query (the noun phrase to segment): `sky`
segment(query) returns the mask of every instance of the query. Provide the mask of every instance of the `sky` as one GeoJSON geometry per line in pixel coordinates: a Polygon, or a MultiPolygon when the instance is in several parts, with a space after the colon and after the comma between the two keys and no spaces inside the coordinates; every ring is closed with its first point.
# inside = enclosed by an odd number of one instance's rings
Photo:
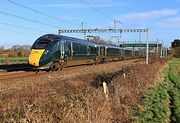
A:
{"type": "MultiPolygon", "coordinates": [[[[105,29],[114,28],[113,20],[117,20],[116,28],[123,29],[140,29],[149,28],[149,41],[156,41],[157,39],[164,42],[164,46],[169,47],[174,39],[180,39],[180,0],[93,0],[95,1],[87,0],[22,0],[0,0],[0,46],[4,46],[5,48],[9,48],[13,45],[32,45],[37,38],[45,34],[58,34],[58,29],[81,29],[82,27],[81,23],[84,22],[84,28],[94,28],[105,29]]],[[[114,36],[120,36],[120,42],[133,41],[139,41],[139,33],[125,33],[119,34],[99,33],[86,34],[88,35],[101,36],[102,39],[107,40],[112,40],[113,42],[117,42],[117,39],[111,38],[114,36]]],[[[62,34],[65,35],[80,38],[84,38],[84,34],[62,34]]],[[[146,33],[141,33],[140,41],[146,41],[146,33]]]]}

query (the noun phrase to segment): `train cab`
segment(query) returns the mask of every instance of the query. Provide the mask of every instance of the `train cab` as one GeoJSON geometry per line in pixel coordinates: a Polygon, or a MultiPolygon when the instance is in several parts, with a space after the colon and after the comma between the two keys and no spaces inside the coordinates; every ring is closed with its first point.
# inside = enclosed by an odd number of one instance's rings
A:
{"type": "Polygon", "coordinates": [[[35,67],[43,66],[43,65],[47,64],[51,56],[51,52],[50,51],[55,43],[57,41],[53,40],[52,36],[44,35],[46,36],[43,36],[37,39],[35,42],[32,46],[31,51],[29,57],[29,64],[35,67]]]}

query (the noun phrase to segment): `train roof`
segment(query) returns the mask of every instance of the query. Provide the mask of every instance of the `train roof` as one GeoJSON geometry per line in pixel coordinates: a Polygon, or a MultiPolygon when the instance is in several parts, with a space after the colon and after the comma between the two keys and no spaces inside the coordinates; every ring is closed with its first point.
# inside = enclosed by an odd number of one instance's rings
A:
{"type": "Polygon", "coordinates": [[[51,39],[52,40],[68,39],[71,40],[73,42],[81,43],[85,44],[94,45],[98,45],[98,43],[94,42],[90,42],[86,40],[76,38],[67,36],[52,34],[48,34],[41,36],[44,37],[51,39]]]}
{"type": "MultiPolygon", "coordinates": [[[[90,45],[103,46],[109,48],[114,48],[121,49],[121,47],[115,46],[104,44],[99,43],[95,42],[92,42],[85,40],[72,37],[60,35],[52,34],[48,34],[41,36],[49,39],[52,40],[53,40],[68,39],[72,41],[73,42],[81,43],[90,45]]],[[[123,48],[123,49],[128,50],[133,50],[128,48],[123,48]]]]}

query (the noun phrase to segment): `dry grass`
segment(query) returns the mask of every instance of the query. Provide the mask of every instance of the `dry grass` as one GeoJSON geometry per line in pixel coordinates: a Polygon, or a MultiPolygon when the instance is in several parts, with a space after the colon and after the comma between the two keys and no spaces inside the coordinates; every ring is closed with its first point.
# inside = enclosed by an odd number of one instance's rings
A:
{"type": "Polygon", "coordinates": [[[26,78],[20,79],[22,80],[17,79],[6,81],[0,82],[0,122],[35,122],[42,123],[46,122],[50,123],[63,122],[68,123],[75,122],[88,122],[104,123],[115,122],[131,122],[133,119],[130,112],[133,108],[141,108],[140,103],[140,99],[147,87],[153,84],[155,76],[163,65],[164,64],[159,62],[147,65],[137,63],[129,62],[117,62],[96,66],[89,66],[77,69],[66,71],[57,72],[49,73],[44,75],[26,78]],[[109,93],[110,94],[108,100],[105,96],[101,84],[104,80],[108,83],[109,93]],[[123,73],[126,73],[126,78],[124,78],[123,73]]]}

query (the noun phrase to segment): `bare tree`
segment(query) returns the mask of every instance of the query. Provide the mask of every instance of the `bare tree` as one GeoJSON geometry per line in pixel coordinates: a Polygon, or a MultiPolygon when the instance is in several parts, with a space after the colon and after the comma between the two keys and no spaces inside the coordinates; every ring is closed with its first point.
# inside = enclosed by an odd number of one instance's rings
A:
{"type": "Polygon", "coordinates": [[[4,46],[0,46],[0,51],[3,51],[4,50],[4,46]]]}

